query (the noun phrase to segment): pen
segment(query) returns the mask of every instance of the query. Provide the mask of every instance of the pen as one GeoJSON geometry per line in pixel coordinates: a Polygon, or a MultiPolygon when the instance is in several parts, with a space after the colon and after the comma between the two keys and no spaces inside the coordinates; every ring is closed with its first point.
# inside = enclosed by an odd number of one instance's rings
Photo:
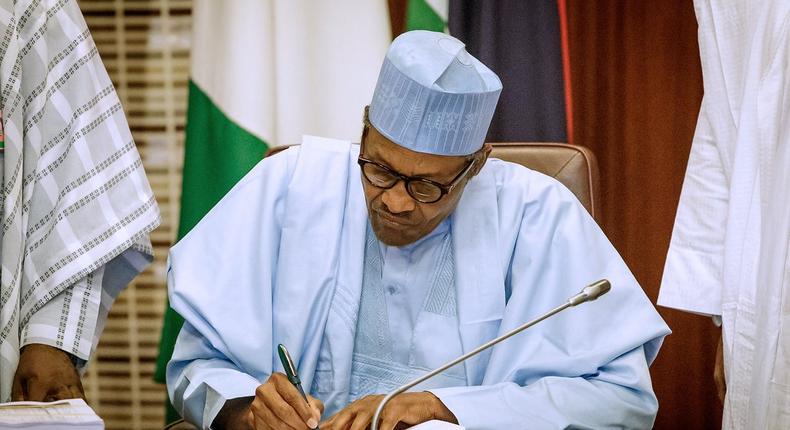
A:
{"type": "MultiPolygon", "coordinates": [[[[288,380],[295,386],[301,395],[309,405],[309,402],[305,393],[302,387],[301,382],[298,376],[296,368],[286,348],[283,344],[278,344],[278,354],[288,380]]],[[[319,430],[317,425],[314,430],[319,430]]]]}

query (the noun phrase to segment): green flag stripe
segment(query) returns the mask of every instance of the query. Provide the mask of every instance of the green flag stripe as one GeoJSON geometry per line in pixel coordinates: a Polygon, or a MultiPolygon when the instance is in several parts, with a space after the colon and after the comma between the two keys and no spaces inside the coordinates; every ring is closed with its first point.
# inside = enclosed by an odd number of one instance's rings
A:
{"type": "MultiPolygon", "coordinates": [[[[188,233],[213,206],[248,172],[262,159],[268,148],[267,144],[229,119],[194,82],[190,81],[188,87],[188,105],[181,205],[178,235],[179,239],[188,233]]],[[[168,307],[165,315],[155,376],[156,381],[165,383],[165,372],[167,363],[172,355],[177,336],[184,321],[172,308],[168,307]]],[[[171,407],[167,409],[167,423],[179,418],[171,407]]]]}
{"type": "Polygon", "coordinates": [[[189,86],[189,100],[186,130],[185,153],[185,162],[183,172],[182,196],[178,237],[182,237],[247,173],[262,159],[268,148],[267,144],[236,124],[217,108],[200,88],[190,81],[189,86]]]}
{"type": "Polygon", "coordinates": [[[407,8],[406,27],[407,31],[416,30],[428,30],[441,32],[445,31],[446,23],[425,0],[409,0],[407,8]]]}

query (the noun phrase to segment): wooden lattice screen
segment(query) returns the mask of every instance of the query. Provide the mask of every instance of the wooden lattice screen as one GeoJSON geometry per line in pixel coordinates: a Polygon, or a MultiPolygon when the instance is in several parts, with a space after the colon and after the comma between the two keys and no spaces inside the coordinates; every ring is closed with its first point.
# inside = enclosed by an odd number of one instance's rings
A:
{"type": "Polygon", "coordinates": [[[83,381],[88,400],[105,421],[107,429],[161,429],[163,424],[165,391],[163,386],[152,381],[166,296],[165,265],[168,248],[175,238],[179,205],[187,85],[191,23],[191,0],[80,0],[79,3],[105,65],[117,89],[161,211],[162,225],[151,235],[156,254],[155,262],[124,291],[113,307],[96,355],[90,365],[83,381]]]}

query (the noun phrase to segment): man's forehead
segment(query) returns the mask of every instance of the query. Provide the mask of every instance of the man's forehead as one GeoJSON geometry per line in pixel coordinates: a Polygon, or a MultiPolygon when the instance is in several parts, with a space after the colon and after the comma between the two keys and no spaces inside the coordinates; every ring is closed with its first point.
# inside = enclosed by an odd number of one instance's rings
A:
{"type": "Polygon", "coordinates": [[[460,156],[443,156],[432,154],[421,153],[404,148],[394,143],[377,133],[373,133],[365,144],[365,155],[370,158],[406,175],[413,176],[445,178],[457,174],[458,169],[466,165],[466,157],[460,156]]]}

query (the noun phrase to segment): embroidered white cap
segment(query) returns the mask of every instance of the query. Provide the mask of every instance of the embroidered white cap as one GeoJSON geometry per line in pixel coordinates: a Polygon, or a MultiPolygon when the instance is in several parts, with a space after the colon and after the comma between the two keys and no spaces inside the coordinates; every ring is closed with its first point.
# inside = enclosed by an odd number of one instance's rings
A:
{"type": "Polygon", "coordinates": [[[501,81],[496,74],[478,60],[466,52],[464,43],[455,38],[443,33],[418,30],[404,33],[393,41],[384,60],[370,106],[369,117],[372,125],[383,135],[400,146],[419,152],[443,155],[467,155],[476,151],[483,145],[502,87],[501,81]]]}

